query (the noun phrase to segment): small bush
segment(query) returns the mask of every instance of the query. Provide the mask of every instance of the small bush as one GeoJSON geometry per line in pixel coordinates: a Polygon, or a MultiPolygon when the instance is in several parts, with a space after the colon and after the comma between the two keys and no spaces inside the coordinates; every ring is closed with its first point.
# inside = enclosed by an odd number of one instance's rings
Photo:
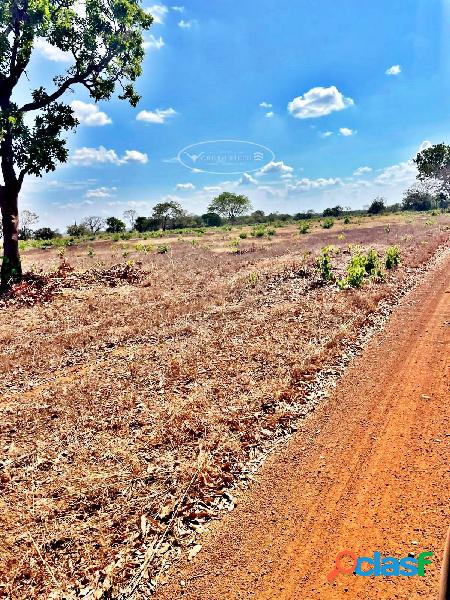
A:
{"type": "Polygon", "coordinates": [[[392,269],[398,266],[401,262],[400,249],[396,246],[392,246],[387,248],[385,258],[385,267],[388,269],[392,269]]]}
{"type": "Polygon", "coordinates": [[[351,218],[347,216],[344,219],[344,224],[350,224],[351,222],[351,218]]]}
{"type": "Polygon", "coordinates": [[[381,262],[378,254],[375,249],[369,249],[367,254],[366,259],[365,269],[370,278],[374,280],[380,280],[384,279],[384,275],[381,262]]]}
{"type": "Polygon", "coordinates": [[[259,238],[264,237],[265,233],[265,226],[263,225],[261,226],[256,226],[252,228],[251,235],[252,237],[256,237],[259,238]]]}
{"type": "Polygon", "coordinates": [[[317,266],[322,279],[326,281],[330,281],[334,280],[334,277],[332,269],[331,256],[331,247],[325,247],[321,249],[319,257],[317,261],[317,266]]]}
{"type": "Polygon", "coordinates": [[[310,223],[306,222],[301,222],[303,223],[300,223],[298,228],[300,234],[305,234],[309,233],[310,229],[310,223]]]}
{"type": "Polygon", "coordinates": [[[267,228],[266,232],[268,237],[270,237],[276,234],[276,232],[275,228],[271,227],[269,228],[267,228]]]}
{"type": "Polygon", "coordinates": [[[246,239],[248,236],[249,235],[245,232],[241,232],[239,235],[239,238],[242,239],[246,239]]]}
{"type": "Polygon", "coordinates": [[[334,225],[334,219],[330,218],[326,218],[321,224],[321,227],[325,229],[329,229],[333,227],[334,225]]]}
{"type": "Polygon", "coordinates": [[[165,245],[159,245],[157,248],[157,253],[160,254],[164,254],[168,253],[170,249],[169,246],[164,244],[165,245]]]}
{"type": "Polygon", "coordinates": [[[364,282],[364,278],[366,277],[366,272],[367,258],[363,255],[359,253],[355,253],[352,257],[350,262],[347,267],[347,276],[337,282],[341,289],[351,287],[358,288],[362,286],[364,282]]]}

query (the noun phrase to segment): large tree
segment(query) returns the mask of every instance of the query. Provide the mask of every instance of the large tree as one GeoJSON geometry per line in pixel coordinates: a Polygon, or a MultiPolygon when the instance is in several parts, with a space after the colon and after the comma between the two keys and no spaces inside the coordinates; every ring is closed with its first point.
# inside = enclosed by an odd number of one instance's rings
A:
{"type": "MultiPolygon", "coordinates": [[[[153,19],[141,6],[141,0],[0,0],[0,154],[3,183],[0,187],[0,200],[4,240],[4,254],[1,272],[2,287],[21,278],[21,266],[18,245],[18,198],[26,175],[40,176],[55,169],[58,162],[66,162],[68,154],[63,133],[76,127],[77,123],[71,107],[64,102],[64,95],[75,86],[83,86],[94,101],[109,100],[116,89],[120,89],[120,97],[136,106],[139,100],[133,85],[141,73],[144,54],[143,31],[149,29],[153,19]],[[71,66],[54,78],[49,90],[41,87],[31,91],[29,99],[23,103],[18,101],[18,88],[24,79],[37,42],[55,47],[71,57],[71,66]]],[[[22,86],[20,97],[25,93],[22,86]]]]}
{"type": "Polygon", "coordinates": [[[153,219],[158,220],[163,231],[165,231],[170,223],[173,223],[181,219],[185,215],[185,211],[184,211],[179,203],[175,201],[166,201],[157,204],[154,206],[152,215],[153,219]]]}
{"type": "Polygon", "coordinates": [[[428,185],[431,191],[435,193],[440,192],[444,193],[448,197],[450,194],[450,146],[441,143],[427,148],[418,153],[414,161],[418,170],[417,180],[418,179],[428,185]]]}
{"type": "Polygon", "coordinates": [[[239,195],[229,192],[224,192],[214,198],[208,207],[208,211],[217,213],[222,216],[228,218],[233,224],[237,217],[243,215],[251,210],[251,203],[247,196],[243,195],[239,195]]]}

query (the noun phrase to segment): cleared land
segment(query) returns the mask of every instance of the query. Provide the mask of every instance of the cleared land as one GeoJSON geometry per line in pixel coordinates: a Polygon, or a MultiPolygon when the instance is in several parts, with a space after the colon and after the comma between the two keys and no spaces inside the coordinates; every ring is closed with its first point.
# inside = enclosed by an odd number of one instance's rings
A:
{"type": "MultiPolygon", "coordinates": [[[[159,590],[158,599],[215,600],[219,598],[265,600],[345,600],[437,598],[441,565],[449,516],[450,479],[448,465],[450,442],[450,255],[450,252],[426,278],[424,282],[401,302],[383,333],[377,336],[340,381],[335,393],[312,414],[283,450],[268,461],[247,494],[241,496],[237,509],[205,538],[202,552],[191,566],[184,566],[170,586],[159,590]],[[352,550],[359,556],[372,556],[376,549],[384,556],[402,557],[430,550],[434,556],[423,577],[356,577],[340,574],[332,585],[326,580],[340,550],[352,550]]],[[[344,558],[342,565],[347,568],[352,563],[344,558]]]]}
{"type": "MultiPolygon", "coordinates": [[[[208,233],[198,238],[154,241],[171,246],[169,253],[144,252],[137,242],[99,242],[68,248],[64,258],[76,271],[64,267],[49,288],[48,302],[27,307],[27,290],[1,307],[1,458],[0,585],[6,598],[63,598],[63,591],[92,598],[132,585],[134,595],[145,597],[157,577],[164,580],[166,566],[182,557],[186,549],[194,555],[200,533],[211,518],[234,504],[228,490],[235,480],[245,478],[252,463],[279,438],[293,430],[316,376],[337,362],[383,301],[394,297],[438,247],[449,243],[449,216],[402,215],[367,219],[346,226],[340,221],[329,231],[316,225],[310,234],[300,235],[295,227],[279,228],[273,238],[236,240],[240,231],[208,233]],[[334,244],[333,264],[341,272],[351,256],[350,244],[376,248],[381,254],[388,245],[399,245],[403,265],[388,274],[385,283],[369,283],[362,288],[342,291],[321,282],[314,265],[319,248],[334,244]],[[136,263],[111,270],[110,266],[132,260],[136,263]]],[[[24,266],[56,270],[61,260],[55,250],[28,250],[24,266]]]]}

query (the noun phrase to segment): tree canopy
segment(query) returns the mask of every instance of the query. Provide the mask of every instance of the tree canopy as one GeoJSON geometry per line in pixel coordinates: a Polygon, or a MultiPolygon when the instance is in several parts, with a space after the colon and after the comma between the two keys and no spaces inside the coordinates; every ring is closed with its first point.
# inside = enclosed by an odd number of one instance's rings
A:
{"type": "Polygon", "coordinates": [[[440,191],[444,192],[448,196],[450,193],[450,146],[441,143],[425,149],[418,153],[414,161],[418,170],[417,178],[421,181],[426,182],[435,182],[440,191]]]}
{"type": "Polygon", "coordinates": [[[153,19],[141,6],[141,0],[2,0],[0,4],[0,152],[3,184],[0,188],[0,199],[4,236],[4,258],[2,266],[2,283],[20,278],[21,271],[18,250],[18,217],[17,198],[26,175],[42,176],[43,172],[54,171],[58,163],[67,161],[68,153],[63,133],[76,127],[78,123],[70,106],[64,102],[64,95],[76,85],[84,87],[94,101],[109,100],[117,88],[121,98],[136,106],[139,97],[135,89],[135,82],[141,73],[144,54],[143,32],[151,27],[153,19]],[[14,90],[25,76],[37,42],[48,44],[65,53],[70,60],[70,67],[54,77],[48,90],[41,86],[31,91],[29,98],[24,102],[15,98],[14,90]]]}
{"type": "Polygon", "coordinates": [[[214,198],[208,207],[208,211],[217,213],[233,222],[235,221],[236,217],[242,215],[251,210],[251,203],[247,196],[243,195],[239,195],[229,192],[224,192],[214,198]]]}

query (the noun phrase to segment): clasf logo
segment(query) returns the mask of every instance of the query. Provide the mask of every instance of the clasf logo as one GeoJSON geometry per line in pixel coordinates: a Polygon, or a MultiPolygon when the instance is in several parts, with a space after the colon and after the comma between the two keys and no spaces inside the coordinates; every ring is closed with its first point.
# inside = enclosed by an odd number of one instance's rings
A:
{"type": "Polygon", "coordinates": [[[373,553],[373,557],[358,557],[353,551],[345,550],[338,553],[335,560],[335,568],[331,570],[327,577],[329,582],[333,582],[339,573],[347,575],[354,574],[367,577],[372,576],[403,576],[408,577],[425,575],[425,566],[431,564],[432,552],[423,552],[419,554],[417,558],[408,556],[400,559],[388,556],[384,558],[378,550],[373,553]]]}

